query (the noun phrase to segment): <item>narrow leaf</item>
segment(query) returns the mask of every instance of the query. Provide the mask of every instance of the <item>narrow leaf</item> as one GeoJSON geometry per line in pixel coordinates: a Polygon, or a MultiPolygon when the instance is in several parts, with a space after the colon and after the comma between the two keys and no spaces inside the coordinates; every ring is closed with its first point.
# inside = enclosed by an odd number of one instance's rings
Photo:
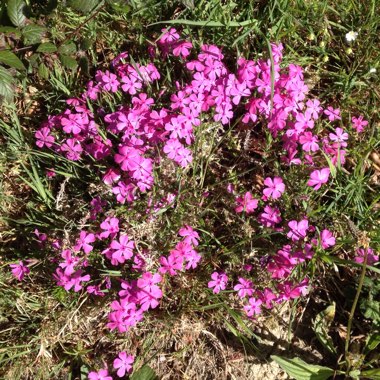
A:
{"type": "Polygon", "coordinates": [[[281,368],[285,370],[287,374],[297,380],[325,380],[329,378],[334,374],[334,370],[330,368],[317,365],[313,365],[309,364],[298,358],[289,359],[287,358],[283,358],[278,356],[272,355],[271,358],[281,366],[281,368]]]}
{"type": "Polygon", "coordinates": [[[218,21],[197,21],[182,19],[177,19],[173,20],[162,21],[154,23],[153,23],[147,26],[151,26],[161,24],[176,24],[192,26],[209,27],[242,27],[251,25],[256,24],[257,21],[253,19],[254,20],[248,20],[240,22],[236,21],[231,21],[227,23],[223,23],[218,21]]]}
{"type": "Polygon", "coordinates": [[[363,378],[374,380],[380,380],[380,368],[375,368],[377,369],[372,369],[364,371],[361,372],[361,375],[363,375],[363,378]]]}
{"type": "Polygon", "coordinates": [[[336,350],[333,343],[331,336],[329,334],[329,330],[332,322],[335,316],[335,302],[329,306],[324,310],[317,315],[313,324],[313,329],[318,339],[323,346],[331,353],[336,354],[336,350]]]}
{"type": "Polygon", "coordinates": [[[11,67],[15,68],[19,70],[24,70],[26,69],[24,65],[20,59],[12,52],[8,50],[2,50],[4,51],[0,51],[0,62],[11,67]]]}

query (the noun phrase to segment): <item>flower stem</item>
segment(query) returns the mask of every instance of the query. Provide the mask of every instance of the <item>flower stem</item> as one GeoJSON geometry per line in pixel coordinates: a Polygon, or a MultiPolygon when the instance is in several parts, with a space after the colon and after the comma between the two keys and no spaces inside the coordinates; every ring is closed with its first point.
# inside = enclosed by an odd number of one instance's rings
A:
{"type": "Polygon", "coordinates": [[[360,295],[364,281],[366,271],[367,263],[368,249],[365,249],[365,251],[362,270],[359,280],[358,286],[352,307],[350,313],[347,326],[347,332],[345,344],[345,353],[346,363],[348,363],[347,368],[346,375],[349,371],[351,366],[350,366],[348,358],[350,341],[351,335],[352,324],[355,312],[360,295]]]}

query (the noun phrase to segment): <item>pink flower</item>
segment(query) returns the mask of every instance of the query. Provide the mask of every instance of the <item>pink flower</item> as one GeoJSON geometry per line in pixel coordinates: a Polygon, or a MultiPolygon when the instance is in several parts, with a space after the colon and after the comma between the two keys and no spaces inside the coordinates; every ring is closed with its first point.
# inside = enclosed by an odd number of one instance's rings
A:
{"type": "Polygon", "coordinates": [[[321,244],[324,249],[334,246],[336,241],[334,236],[333,235],[329,230],[325,229],[321,232],[320,236],[321,244]]]}
{"type": "Polygon", "coordinates": [[[315,152],[319,150],[318,139],[318,137],[310,132],[305,132],[299,137],[299,141],[302,145],[302,149],[307,152],[311,152],[309,151],[315,152]]]}
{"type": "Polygon", "coordinates": [[[324,168],[320,170],[316,170],[311,173],[310,178],[307,183],[307,185],[312,187],[315,189],[313,190],[318,190],[321,186],[323,184],[327,183],[329,179],[330,172],[330,168],[324,168]]]}
{"type": "Polygon", "coordinates": [[[134,360],[134,356],[130,355],[129,355],[124,351],[119,353],[118,358],[115,359],[113,363],[113,367],[118,370],[117,373],[118,377],[124,377],[126,373],[131,373],[132,371],[134,360]]]}
{"type": "Polygon", "coordinates": [[[339,108],[335,109],[333,107],[329,106],[324,112],[325,115],[327,115],[330,121],[339,120],[341,120],[340,111],[340,109],[339,108]]]}
{"type": "Polygon", "coordinates": [[[105,230],[99,234],[100,238],[108,238],[109,236],[114,237],[119,231],[119,219],[114,217],[108,217],[100,224],[101,230],[105,230]]]}
{"type": "Polygon", "coordinates": [[[252,317],[255,315],[261,314],[261,308],[262,300],[252,297],[248,300],[248,304],[244,306],[244,309],[248,317],[252,317]]]}
{"type": "Polygon", "coordinates": [[[50,148],[53,144],[55,140],[54,137],[49,134],[50,133],[50,129],[46,127],[43,127],[35,133],[35,136],[37,140],[36,143],[37,146],[41,148],[44,146],[45,146],[48,148],[50,148]]]}
{"type": "Polygon", "coordinates": [[[367,263],[368,265],[372,265],[379,261],[379,256],[374,254],[375,253],[373,249],[369,248],[365,249],[361,248],[357,250],[357,254],[358,256],[354,259],[356,263],[364,263],[364,259],[366,252],[367,254],[367,263]]]}
{"type": "Polygon", "coordinates": [[[213,272],[211,276],[212,280],[208,282],[208,288],[212,289],[213,287],[213,292],[214,294],[218,294],[221,290],[225,290],[228,280],[228,276],[224,273],[213,272]]]}
{"type": "Polygon", "coordinates": [[[175,56],[180,56],[185,59],[190,55],[190,50],[193,46],[191,42],[186,41],[183,41],[179,42],[174,45],[173,54],[175,56]]]}
{"type": "Polygon", "coordinates": [[[258,206],[258,200],[253,198],[251,193],[250,192],[246,192],[243,198],[242,196],[236,198],[236,202],[237,206],[235,208],[236,213],[240,213],[244,211],[248,214],[253,213],[254,211],[258,206]]]}
{"type": "Polygon", "coordinates": [[[161,266],[159,269],[159,272],[165,274],[163,273],[168,273],[172,276],[176,275],[177,274],[176,270],[182,270],[183,262],[183,258],[176,255],[171,255],[167,258],[163,256],[162,255],[159,259],[161,266]]]}
{"type": "Polygon", "coordinates": [[[295,220],[290,221],[288,224],[290,230],[287,235],[287,237],[292,239],[292,241],[297,241],[306,237],[307,232],[309,228],[308,220],[304,219],[299,222],[295,220]]]}
{"type": "Polygon", "coordinates": [[[348,144],[344,141],[348,140],[348,133],[345,133],[342,128],[336,128],[335,131],[335,133],[330,133],[329,136],[330,140],[337,143],[341,143],[340,144],[339,146],[346,147],[347,145],[348,144]]]}
{"type": "Polygon", "coordinates": [[[65,143],[61,145],[61,150],[62,152],[66,152],[66,158],[73,161],[76,161],[80,159],[80,154],[82,153],[83,149],[80,143],[77,139],[67,139],[65,143]]]}
{"type": "Polygon", "coordinates": [[[368,121],[364,120],[363,116],[358,116],[360,117],[352,117],[352,127],[359,133],[363,132],[365,127],[368,125],[368,121]]]}
{"type": "Polygon", "coordinates": [[[193,245],[194,247],[198,246],[199,234],[191,227],[187,225],[186,225],[180,229],[178,233],[179,233],[180,236],[184,237],[184,241],[188,243],[193,245]]]}
{"type": "Polygon", "coordinates": [[[95,235],[92,233],[87,234],[87,232],[85,231],[81,231],[80,236],[76,243],[74,247],[74,249],[78,251],[81,249],[87,254],[93,250],[93,246],[89,244],[95,242],[95,235]]]}
{"type": "Polygon", "coordinates": [[[123,263],[127,260],[131,259],[133,255],[133,250],[135,246],[134,241],[128,239],[130,238],[126,235],[120,235],[119,240],[120,241],[114,240],[111,242],[110,247],[113,250],[112,255],[112,259],[111,261],[113,265],[117,265],[119,263],[123,263]]]}
{"type": "Polygon", "coordinates": [[[259,219],[260,223],[261,223],[266,227],[273,228],[277,224],[281,222],[281,214],[279,209],[275,207],[271,207],[267,205],[266,207],[265,205],[264,211],[260,214],[259,219]]]}
{"type": "Polygon", "coordinates": [[[106,369],[102,369],[97,372],[95,372],[93,371],[88,374],[88,380],[112,380],[112,377],[108,375],[108,370],[106,369]]]}
{"type": "Polygon", "coordinates": [[[263,193],[266,197],[276,199],[280,198],[282,194],[285,190],[285,185],[283,182],[282,178],[278,177],[274,177],[272,180],[269,176],[264,180],[264,184],[268,187],[263,190],[263,193]]]}
{"type": "Polygon", "coordinates": [[[238,292],[238,296],[241,298],[243,298],[247,296],[252,296],[253,294],[253,286],[252,281],[248,280],[245,279],[240,277],[239,280],[239,284],[238,284],[234,286],[234,290],[238,292]]]}
{"type": "Polygon", "coordinates": [[[21,261],[20,260],[18,264],[10,264],[10,266],[12,269],[12,275],[20,281],[22,281],[25,275],[30,273],[30,269],[21,261]]]}

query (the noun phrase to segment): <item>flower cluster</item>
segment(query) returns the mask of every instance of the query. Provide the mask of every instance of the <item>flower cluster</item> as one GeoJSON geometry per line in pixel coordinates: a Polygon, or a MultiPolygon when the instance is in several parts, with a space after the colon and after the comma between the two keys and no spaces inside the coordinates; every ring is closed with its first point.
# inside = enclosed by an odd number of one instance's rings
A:
{"type": "MultiPolygon", "coordinates": [[[[87,160],[118,203],[132,208],[140,199],[146,210],[140,214],[152,221],[163,208],[173,207],[180,195],[168,192],[156,203],[153,196],[159,167],[173,161],[180,170],[191,167],[194,159],[192,149],[198,132],[208,122],[223,126],[235,124],[251,129],[264,126],[278,146],[278,152],[282,168],[297,167],[307,193],[318,191],[333,178],[333,167],[345,164],[348,143],[352,134],[363,132],[368,123],[362,116],[353,117],[351,130],[342,128],[341,109],[323,105],[319,99],[309,97],[302,68],[293,64],[283,67],[282,58],[283,44],[271,44],[271,59],[250,60],[242,57],[237,60],[234,73],[225,62],[221,47],[205,44],[195,53],[191,42],[183,40],[176,28],[163,29],[157,41],[157,49],[149,48],[152,61],[144,65],[128,60],[128,53],[123,53],[114,59],[109,70],[98,71],[81,96],[67,100],[67,108],[58,115],[50,116],[35,134],[37,148],[50,150],[72,161],[87,160]],[[160,87],[161,74],[153,61],[158,50],[165,60],[172,54],[184,68],[188,81],[160,87]]],[[[54,242],[53,247],[60,256],[54,276],[58,286],[77,292],[83,289],[94,296],[103,296],[112,289],[118,291],[118,297],[111,302],[107,325],[109,329],[124,333],[141,321],[148,310],[157,308],[165,295],[164,283],[182,272],[197,269],[202,257],[198,252],[200,236],[194,228],[186,224],[177,231],[181,238],[167,254],[154,255],[141,249],[131,226],[126,227],[118,213],[108,212],[106,201],[97,195],[90,203],[90,228],[81,230],[73,244],[54,242]],[[99,273],[97,265],[101,260],[103,267],[120,270],[120,276],[113,281],[99,273]]],[[[212,269],[211,279],[207,284],[215,295],[227,289],[230,283],[247,316],[252,318],[275,305],[307,294],[309,281],[307,277],[297,282],[291,275],[296,267],[310,260],[318,249],[325,250],[335,245],[335,238],[332,232],[312,224],[305,214],[288,220],[282,206],[290,185],[285,176],[276,172],[264,179],[261,194],[244,190],[238,192],[233,184],[228,185],[232,209],[241,216],[254,219],[260,229],[278,234],[284,241],[260,260],[274,286],[255,284],[250,265],[243,267],[247,274],[238,276],[235,282],[226,268],[212,269]]],[[[114,368],[120,378],[131,371],[134,357],[122,351],[114,362],[114,368]]],[[[12,272],[20,281],[30,269],[21,262],[12,266],[12,272]]],[[[110,380],[107,368],[89,374],[90,380],[110,380]]],[[[367,259],[370,264],[379,259],[368,249],[367,259]]],[[[39,244],[44,244],[48,236],[38,233],[39,244]]],[[[357,262],[362,262],[366,253],[358,250],[357,262]]],[[[55,170],[49,169],[50,177],[55,170]]]]}

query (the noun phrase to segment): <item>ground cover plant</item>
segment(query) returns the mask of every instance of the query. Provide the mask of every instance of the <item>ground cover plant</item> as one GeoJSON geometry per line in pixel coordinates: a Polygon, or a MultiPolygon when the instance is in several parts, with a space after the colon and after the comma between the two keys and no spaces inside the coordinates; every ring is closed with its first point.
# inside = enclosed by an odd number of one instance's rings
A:
{"type": "Polygon", "coordinates": [[[231,2],[150,2],[68,2],[68,7],[50,2],[44,6],[10,0],[2,5],[4,51],[0,52],[2,83],[2,203],[1,322],[0,373],[5,378],[109,379],[114,378],[281,378],[379,378],[379,198],[378,63],[378,3],[281,2],[244,6],[231,2]]]}

